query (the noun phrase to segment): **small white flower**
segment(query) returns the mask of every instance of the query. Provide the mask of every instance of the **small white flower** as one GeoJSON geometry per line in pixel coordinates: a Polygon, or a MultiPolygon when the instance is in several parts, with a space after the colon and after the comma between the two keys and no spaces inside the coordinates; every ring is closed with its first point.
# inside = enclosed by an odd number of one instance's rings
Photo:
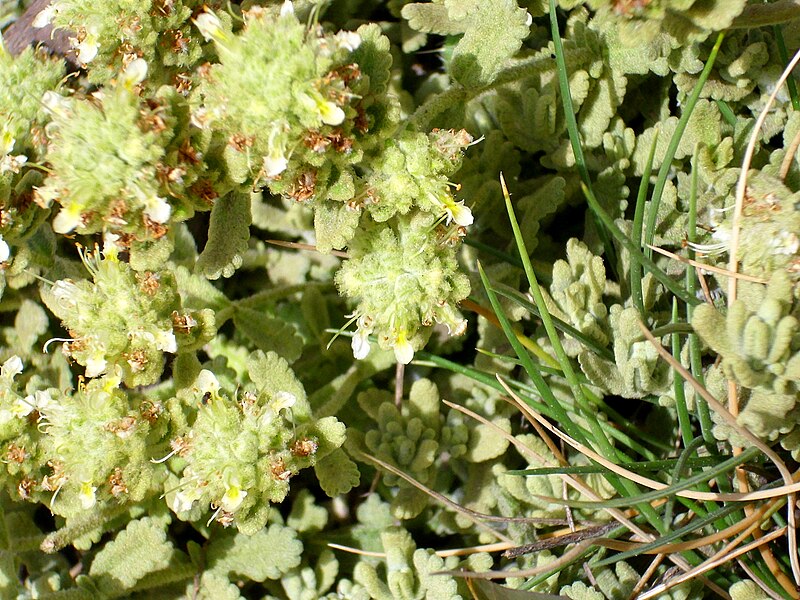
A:
{"type": "Polygon", "coordinates": [[[80,288],[73,282],[69,280],[57,280],[51,288],[51,292],[61,306],[67,308],[73,308],[77,306],[81,292],[80,288]]]}
{"type": "Polygon", "coordinates": [[[144,200],[145,205],[144,214],[153,222],[162,224],[165,223],[169,220],[171,213],[171,206],[165,199],[153,194],[152,196],[144,200]]]}
{"type": "Polygon", "coordinates": [[[136,58],[127,65],[122,74],[122,83],[126,88],[131,89],[143,81],[146,77],[148,70],[147,62],[141,58],[136,58]]]}
{"type": "Polygon", "coordinates": [[[164,352],[173,353],[177,352],[177,344],[175,336],[172,330],[163,331],[159,330],[154,335],[156,348],[164,352]]]}
{"type": "Polygon", "coordinates": [[[42,96],[41,102],[46,111],[54,115],[65,116],[69,111],[71,103],[69,99],[53,91],[47,91],[42,96]]]}
{"type": "Polygon", "coordinates": [[[464,201],[456,202],[448,196],[443,202],[444,209],[447,215],[446,222],[449,225],[453,220],[457,224],[464,227],[468,227],[474,222],[474,218],[470,209],[464,205],[464,201]]]}
{"type": "Polygon", "coordinates": [[[289,409],[294,406],[297,400],[295,395],[286,391],[280,391],[276,393],[274,398],[270,404],[270,406],[275,413],[279,414],[282,409],[289,409]]]}
{"type": "Polygon", "coordinates": [[[80,204],[76,202],[71,202],[67,205],[62,207],[54,219],[52,225],[54,232],[62,234],[67,234],[82,224],[82,212],[84,207],[80,204]]]}
{"type": "Polygon", "coordinates": [[[350,31],[339,31],[335,36],[335,40],[340,47],[346,49],[351,52],[355,50],[360,46],[362,39],[358,33],[350,31]]]}
{"type": "Polygon", "coordinates": [[[224,38],[224,34],[222,30],[222,25],[218,17],[211,12],[203,12],[193,21],[201,34],[206,41],[210,41],[214,39],[221,42],[224,38]]]}
{"type": "Polygon", "coordinates": [[[25,397],[24,401],[31,409],[24,415],[26,416],[35,409],[40,413],[53,405],[54,403],[50,390],[42,390],[44,391],[36,390],[33,395],[29,395],[25,397]]]}
{"type": "Polygon", "coordinates": [[[92,61],[97,56],[99,49],[99,40],[97,28],[93,26],[84,29],[83,39],[73,38],[68,38],[73,49],[77,50],[76,59],[81,65],[85,65],[92,61]]]}
{"type": "Polygon", "coordinates": [[[171,506],[174,512],[178,513],[187,511],[191,509],[195,501],[197,501],[202,495],[199,489],[195,487],[191,489],[178,491],[174,497],[171,506]]]}
{"type": "Polygon", "coordinates": [[[54,17],[58,11],[58,8],[55,2],[51,2],[47,7],[42,10],[37,14],[32,22],[32,28],[44,28],[51,24],[54,17]]]}
{"type": "Polygon", "coordinates": [[[27,162],[27,156],[23,155],[4,155],[0,161],[0,174],[7,172],[18,173],[23,165],[27,162]]]}
{"type": "Polygon", "coordinates": [[[96,502],[96,498],[95,493],[97,489],[96,487],[91,485],[92,481],[84,481],[81,485],[79,493],[79,498],[83,509],[88,510],[95,506],[96,502]]]}
{"type": "Polygon", "coordinates": [[[14,147],[16,140],[12,135],[12,133],[4,127],[2,133],[0,137],[0,152],[4,155],[10,154],[14,147]]]}
{"type": "Polygon", "coordinates": [[[4,379],[13,380],[14,377],[22,372],[23,368],[23,363],[19,356],[13,355],[5,361],[0,369],[0,376],[4,379]]]}
{"type": "Polygon", "coordinates": [[[320,116],[323,123],[334,126],[341,124],[344,121],[345,115],[344,111],[332,101],[327,101],[318,106],[320,116]]]}
{"type": "Polygon", "coordinates": [[[203,369],[200,372],[195,383],[195,388],[197,388],[202,395],[210,394],[212,398],[216,399],[219,398],[220,383],[214,374],[210,370],[203,369]]]}
{"type": "Polygon", "coordinates": [[[43,208],[49,208],[55,199],[59,197],[59,193],[54,188],[46,186],[37,187],[33,186],[33,200],[37,205],[43,208]]]}
{"type": "Polygon", "coordinates": [[[9,246],[8,245],[0,234],[0,263],[4,263],[8,261],[11,255],[9,246]]]}
{"type": "Polygon", "coordinates": [[[244,499],[248,494],[247,492],[239,488],[238,485],[233,485],[228,487],[219,504],[226,512],[234,512],[242,503],[244,499]]]}
{"type": "Polygon", "coordinates": [[[271,153],[270,155],[263,158],[263,169],[266,177],[271,179],[276,177],[286,170],[288,163],[288,159],[283,154],[271,153]]]}
{"type": "Polygon", "coordinates": [[[367,357],[370,351],[370,343],[368,338],[369,332],[359,330],[356,332],[351,341],[351,346],[354,358],[358,360],[361,360],[367,357]]]}
{"type": "Polygon", "coordinates": [[[285,0],[280,10],[280,16],[283,17],[291,15],[294,15],[294,8],[292,0],[285,0]]]}
{"type": "Polygon", "coordinates": [[[33,396],[28,396],[24,398],[17,398],[15,402],[12,404],[11,411],[17,418],[24,418],[33,412],[34,408],[33,396]]]}
{"type": "Polygon", "coordinates": [[[85,376],[91,378],[96,377],[104,373],[107,367],[107,362],[105,358],[105,348],[98,340],[89,350],[85,365],[85,376]]]}
{"type": "Polygon", "coordinates": [[[407,338],[405,332],[400,332],[394,342],[393,347],[396,360],[400,363],[405,365],[410,363],[414,355],[414,349],[410,342],[407,338]]]}
{"type": "Polygon", "coordinates": [[[322,95],[318,91],[314,91],[309,94],[302,94],[301,99],[302,103],[310,110],[316,112],[323,123],[334,126],[342,123],[345,117],[345,113],[338,105],[331,101],[326,101],[322,95]]]}

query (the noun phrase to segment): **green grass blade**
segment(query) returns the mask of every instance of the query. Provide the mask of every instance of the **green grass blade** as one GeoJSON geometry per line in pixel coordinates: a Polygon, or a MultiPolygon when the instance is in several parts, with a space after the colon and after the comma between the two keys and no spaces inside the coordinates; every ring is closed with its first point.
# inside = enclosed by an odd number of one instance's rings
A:
{"type": "Polygon", "coordinates": [[[743,450],[741,454],[727,459],[710,469],[698,473],[676,483],[671,484],[660,490],[654,490],[635,496],[617,498],[601,501],[587,501],[553,498],[548,498],[549,501],[574,508],[583,508],[592,509],[628,507],[634,504],[648,503],[663,498],[673,496],[679,492],[718,477],[753,458],[759,455],[761,451],[755,447],[751,446],[743,450]]]}
{"type": "MultiPolygon", "coordinates": [[[[642,233],[647,193],[652,170],[652,166],[659,136],[659,130],[657,127],[649,152],[647,161],[641,178],[636,201],[631,237],[640,249],[642,242],[642,233]]],[[[636,255],[630,254],[630,276],[629,285],[633,303],[643,318],[645,314],[642,285],[643,273],[643,265],[636,255]]]]}
{"type": "MultiPolygon", "coordinates": [[[[600,346],[599,344],[566,322],[550,314],[555,328],[572,337],[579,341],[587,348],[608,361],[614,362],[613,352],[608,348],[600,346]]],[[[542,318],[538,307],[526,299],[519,291],[504,286],[501,288],[494,288],[497,293],[524,308],[536,316],[542,318]]]]}
{"type": "MultiPolygon", "coordinates": [[[[549,0],[550,10],[551,31],[554,48],[559,85],[567,130],[578,170],[583,183],[591,189],[591,180],[583,152],[576,118],[569,85],[569,75],[567,71],[565,56],[557,19],[555,0],[549,0]]],[[[613,276],[618,280],[616,251],[614,247],[610,236],[599,219],[593,215],[596,227],[605,251],[606,261],[613,276]]]]}
{"type": "MultiPolygon", "coordinates": [[[[672,162],[683,134],[702,90],[711,72],[724,37],[724,32],[720,32],[703,69],[690,95],[684,105],[684,109],[668,146],[656,180],[646,221],[645,232],[645,244],[652,244],[655,234],[655,226],[661,198],[672,167],[672,162]]],[[[652,250],[645,247],[645,253],[648,258],[652,258],[652,250]]]]}
{"type": "Polygon", "coordinates": [[[665,273],[632,242],[616,225],[611,217],[599,204],[589,188],[584,187],[584,192],[589,203],[592,208],[600,217],[614,236],[628,251],[632,255],[636,255],[638,260],[652,272],[655,278],[667,288],[672,293],[687,304],[694,305],[700,304],[700,301],[693,295],[691,295],[676,282],[665,273]]]}
{"type": "MultiPolygon", "coordinates": [[[[778,49],[781,62],[785,65],[789,63],[789,58],[782,32],[782,28],[776,25],[772,27],[778,49]]],[[[789,77],[786,82],[791,100],[793,108],[796,111],[800,110],[800,97],[798,97],[798,92],[796,83],[794,77],[789,77]]]]}

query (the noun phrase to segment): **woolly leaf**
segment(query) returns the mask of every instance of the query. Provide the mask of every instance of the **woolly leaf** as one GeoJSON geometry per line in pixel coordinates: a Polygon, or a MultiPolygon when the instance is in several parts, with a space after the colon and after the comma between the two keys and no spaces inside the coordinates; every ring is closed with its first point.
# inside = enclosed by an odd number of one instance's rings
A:
{"type": "Polygon", "coordinates": [[[339,569],[339,564],[332,552],[326,549],[320,555],[313,567],[306,567],[294,570],[281,578],[281,584],[286,593],[288,598],[300,600],[314,600],[321,597],[335,582],[339,569]]]}
{"type": "Polygon", "coordinates": [[[530,17],[526,10],[519,8],[514,0],[444,0],[443,4],[428,4],[416,3],[405,6],[401,15],[408,20],[411,27],[420,31],[452,35],[459,33],[464,34],[453,50],[450,70],[454,78],[467,88],[489,84],[505,63],[518,51],[529,32],[530,17]]]}
{"type": "Polygon", "coordinates": [[[290,528],[275,524],[250,536],[238,533],[213,540],[208,548],[207,559],[211,571],[227,575],[234,574],[260,582],[270,579],[277,579],[290,570],[300,564],[303,545],[297,538],[296,532],[290,528]]]}
{"type": "Polygon", "coordinates": [[[225,295],[206,279],[198,275],[192,274],[186,267],[177,267],[174,271],[179,290],[182,300],[184,306],[188,308],[211,308],[215,310],[221,310],[231,305],[225,295]]]}
{"type": "Polygon", "coordinates": [[[406,5],[402,11],[402,16],[407,20],[410,27],[417,31],[427,33],[432,33],[445,36],[463,33],[463,27],[456,21],[452,20],[449,16],[447,7],[441,2],[432,2],[427,4],[421,3],[415,3],[406,5]]]}
{"type": "MultiPolygon", "coordinates": [[[[480,424],[471,429],[467,452],[465,458],[472,462],[483,462],[501,456],[507,448],[509,443],[508,440],[497,432],[495,428],[488,425],[480,424]]],[[[506,433],[510,433],[511,429],[510,421],[506,418],[500,418],[495,420],[494,425],[506,433]]]]}
{"type": "Polygon", "coordinates": [[[131,588],[135,583],[148,574],[167,567],[174,553],[172,543],[167,540],[163,524],[150,516],[130,522],[126,528],[118,534],[114,540],[105,545],[92,562],[89,574],[94,580],[100,590],[107,594],[115,594],[131,588]]]}
{"type": "Polygon", "coordinates": [[[186,597],[196,598],[198,600],[238,600],[242,597],[237,586],[229,581],[227,577],[222,576],[212,571],[207,571],[202,574],[199,583],[199,587],[195,587],[194,583],[188,584],[186,592],[186,597]]]}
{"type": "Polygon", "coordinates": [[[288,321],[269,316],[263,312],[250,309],[238,305],[234,314],[233,320],[237,330],[251,341],[259,349],[266,352],[275,351],[291,363],[295,361],[301,355],[303,344],[302,338],[292,324],[288,321]]]}
{"type": "Polygon", "coordinates": [[[327,495],[331,497],[346,493],[358,485],[360,481],[360,472],[356,464],[341,449],[337,449],[317,462],[314,467],[320,485],[327,495]]]}
{"type": "Polygon", "coordinates": [[[18,351],[23,352],[27,354],[35,345],[38,339],[47,331],[49,320],[45,310],[37,303],[26,299],[21,303],[14,322],[14,328],[19,346],[18,351]]]}
{"type": "Polygon", "coordinates": [[[305,390],[289,366],[287,361],[274,352],[265,353],[259,350],[250,355],[247,360],[247,370],[250,378],[260,391],[274,396],[280,392],[287,392],[295,397],[296,401],[291,410],[296,419],[306,420],[310,417],[305,390]]]}
{"type": "Polygon", "coordinates": [[[316,236],[316,244],[317,250],[323,253],[327,253],[334,249],[340,249],[346,246],[354,234],[359,222],[359,213],[349,208],[345,203],[329,202],[320,203],[315,212],[314,221],[316,236]]]}
{"type": "Polygon", "coordinates": [[[732,600],[767,600],[770,596],[765,593],[755,582],[748,580],[735,582],[729,590],[732,600]]]}
{"type": "Polygon", "coordinates": [[[240,193],[232,193],[224,197],[217,199],[211,213],[208,235],[208,241],[203,251],[198,258],[195,268],[196,272],[210,279],[217,279],[221,276],[230,277],[242,263],[242,255],[246,251],[249,238],[249,227],[251,223],[250,199],[248,194],[240,193]]]}
{"type": "Polygon", "coordinates": [[[301,489],[292,505],[292,509],[286,521],[287,526],[301,533],[307,534],[314,533],[323,529],[328,520],[328,514],[327,509],[322,506],[316,504],[314,496],[306,489],[301,489]]]}
{"type": "Polygon", "coordinates": [[[453,14],[453,7],[458,6],[467,22],[464,35],[453,51],[451,71],[455,79],[466,87],[474,87],[490,83],[502,67],[519,49],[529,30],[529,16],[525,10],[518,7],[514,0],[499,0],[466,2],[451,0],[448,4],[449,13],[453,14]],[[474,4],[471,7],[464,4],[474,4]]]}

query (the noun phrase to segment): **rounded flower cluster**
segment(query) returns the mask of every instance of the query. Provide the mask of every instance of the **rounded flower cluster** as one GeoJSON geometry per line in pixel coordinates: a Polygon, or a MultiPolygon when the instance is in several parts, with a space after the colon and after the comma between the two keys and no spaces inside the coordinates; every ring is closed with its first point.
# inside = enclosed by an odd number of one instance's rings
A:
{"type": "Polygon", "coordinates": [[[256,352],[248,361],[251,376],[256,382],[232,393],[224,389],[212,371],[202,369],[194,384],[180,396],[184,403],[198,407],[196,419],[190,428],[171,441],[171,454],[186,462],[178,486],[167,492],[167,499],[173,510],[184,518],[197,518],[192,507],[212,507],[212,518],[227,526],[235,523],[240,530],[252,533],[263,527],[267,519],[271,503],[283,501],[289,490],[289,480],[303,469],[311,466],[344,442],[344,425],[332,417],[313,420],[302,385],[294,377],[285,361],[273,353],[256,352]],[[281,383],[268,373],[284,372],[281,383]]]}
{"type": "Polygon", "coordinates": [[[106,231],[120,235],[120,244],[127,246],[133,242],[158,239],[167,232],[169,224],[189,218],[197,209],[209,210],[212,198],[186,193],[197,180],[201,142],[189,136],[198,132],[188,127],[188,108],[181,103],[174,89],[165,86],[154,99],[143,101],[130,87],[146,76],[147,65],[140,59],[133,62],[121,76],[116,87],[98,92],[86,98],[67,98],[52,92],[46,93],[43,102],[52,114],[52,122],[47,130],[51,141],[46,158],[52,172],[35,192],[34,199],[39,206],[48,207],[55,201],[61,206],[52,224],[55,232],[87,234],[106,231]]]}
{"type": "Polygon", "coordinates": [[[423,346],[430,330],[426,328],[436,323],[444,324],[452,335],[461,335],[467,325],[455,306],[469,294],[469,279],[459,270],[453,247],[447,243],[451,229],[443,225],[430,213],[415,212],[398,217],[388,224],[375,224],[353,240],[349,249],[350,258],[336,275],[336,281],[341,293],[358,301],[354,316],[359,326],[352,343],[355,358],[364,358],[370,350],[369,334],[375,334],[381,349],[393,349],[398,361],[404,364],[410,362],[415,351],[423,346]]]}
{"type": "Polygon", "coordinates": [[[43,295],[50,309],[61,319],[71,338],[64,341],[63,350],[66,355],[86,367],[85,377],[95,377],[107,373],[117,376],[128,386],[150,385],[159,381],[164,367],[164,353],[176,353],[180,339],[182,345],[197,346],[196,336],[213,334],[213,316],[207,311],[186,312],[182,309],[173,274],[168,271],[135,273],[129,265],[108,254],[103,260],[96,254],[83,254],[84,262],[94,281],[64,279],[56,281],[43,295]]]}

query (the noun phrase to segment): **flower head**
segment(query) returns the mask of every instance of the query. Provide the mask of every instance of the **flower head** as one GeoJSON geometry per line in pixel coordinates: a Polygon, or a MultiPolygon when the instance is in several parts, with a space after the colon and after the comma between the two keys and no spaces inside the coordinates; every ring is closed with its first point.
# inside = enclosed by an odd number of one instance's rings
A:
{"type": "Polygon", "coordinates": [[[95,493],[97,489],[96,487],[91,485],[92,481],[84,481],[81,485],[79,493],[79,498],[83,509],[88,510],[95,506],[96,502],[96,497],[95,493]]]}
{"type": "Polygon", "coordinates": [[[81,37],[76,38],[74,37],[70,38],[70,43],[73,49],[77,50],[76,59],[81,65],[85,65],[92,61],[97,56],[99,49],[99,37],[97,29],[94,25],[83,29],[81,37]]]}
{"type": "Polygon", "coordinates": [[[225,36],[221,22],[217,16],[211,12],[205,11],[199,15],[193,21],[196,26],[205,40],[208,41],[214,40],[218,42],[221,42],[225,40],[225,36]]]}
{"type": "Polygon", "coordinates": [[[0,234],[0,263],[4,263],[8,261],[11,255],[9,246],[0,234]]]}

